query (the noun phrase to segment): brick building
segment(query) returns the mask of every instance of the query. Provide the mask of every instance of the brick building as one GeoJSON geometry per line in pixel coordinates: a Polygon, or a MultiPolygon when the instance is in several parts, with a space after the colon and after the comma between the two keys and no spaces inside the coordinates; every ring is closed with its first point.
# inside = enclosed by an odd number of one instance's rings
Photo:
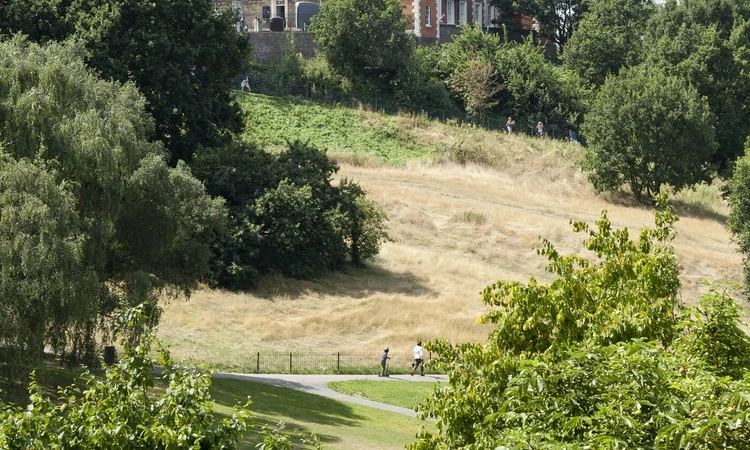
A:
{"type": "Polygon", "coordinates": [[[296,9],[297,3],[311,3],[320,4],[322,0],[307,0],[300,2],[293,0],[213,0],[215,8],[219,10],[233,9],[237,11],[240,18],[244,17],[244,23],[249,31],[255,31],[254,24],[255,18],[260,19],[261,30],[270,30],[271,18],[280,18],[284,19],[284,29],[296,29],[296,9]]]}
{"type": "MultiPolygon", "coordinates": [[[[404,14],[409,22],[409,30],[417,37],[441,41],[441,28],[446,28],[450,31],[442,33],[449,36],[453,34],[450,30],[461,24],[479,25],[491,29],[500,27],[493,22],[503,14],[498,8],[491,6],[489,0],[400,0],[404,7],[404,14]]],[[[256,18],[260,18],[263,30],[269,29],[270,19],[276,17],[285,19],[285,29],[296,29],[296,9],[297,3],[320,3],[325,0],[307,0],[303,2],[298,2],[294,0],[214,0],[215,7],[220,10],[231,9],[238,11],[238,15],[245,18],[245,23],[249,31],[254,31],[253,23],[256,18]]],[[[528,16],[512,16],[511,21],[518,23],[519,29],[531,30],[533,26],[533,19],[528,16]]]]}
{"type": "MultiPolygon", "coordinates": [[[[538,30],[538,25],[532,17],[516,14],[509,17],[502,17],[503,12],[490,4],[490,0],[401,0],[405,16],[409,24],[408,30],[414,35],[420,45],[449,42],[452,36],[460,32],[459,28],[460,24],[479,25],[489,31],[498,31],[503,27],[494,22],[502,18],[507,25],[510,39],[519,41],[538,30]]],[[[216,10],[234,9],[243,20],[238,23],[238,30],[255,31],[267,31],[271,29],[272,20],[284,30],[301,31],[301,27],[296,27],[296,13],[298,5],[313,6],[319,5],[326,0],[213,0],[216,10]]],[[[280,43],[286,40],[267,37],[251,36],[251,40],[258,50],[265,48],[269,56],[280,54],[280,43]]],[[[303,54],[314,54],[314,44],[310,37],[309,44],[300,50],[303,54]]],[[[554,44],[546,43],[548,57],[555,59],[556,51],[554,44]]],[[[262,58],[275,61],[276,55],[262,58]]],[[[541,38],[539,42],[545,43],[541,38]]]]}

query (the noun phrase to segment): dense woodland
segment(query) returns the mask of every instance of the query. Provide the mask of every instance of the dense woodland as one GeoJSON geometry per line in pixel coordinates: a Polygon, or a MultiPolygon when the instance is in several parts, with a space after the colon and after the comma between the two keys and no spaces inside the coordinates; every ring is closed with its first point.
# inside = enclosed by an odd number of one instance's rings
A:
{"type": "Polygon", "coordinates": [[[586,149],[581,166],[598,192],[620,192],[655,207],[655,224],[633,240],[626,230],[613,230],[605,213],[596,224],[574,223],[592,257],[561,256],[549,241],[539,250],[555,279],[551,284],[499,282],[483,291],[484,301],[497,309],[482,319],[498,325],[485,344],[457,345],[440,340],[429,344],[451,381],[418,408],[428,418],[436,418],[438,433],[419,432],[412,449],[579,448],[743,448],[749,437],[750,339],[738,328],[739,306],[718,287],[695,309],[679,303],[679,266],[670,245],[675,220],[662,193],[720,180],[732,210],[728,223],[743,254],[750,255],[750,143],[750,5],[741,0],[695,0],[658,4],[640,0],[496,0],[499,7],[534,15],[545,25],[542,33],[558,45],[559,61],[545,59],[542,47],[467,27],[449,44],[417,48],[408,35],[399,0],[328,0],[311,24],[321,53],[309,62],[288,50],[281,65],[263,68],[253,63],[246,38],[235,32],[233,12],[216,12],[208,0],[151,1],[13,0],[0,4],[0,375],[7,389],[15,388],[47,350],[69,363],[92,362],[101,344],[119,338],[126,354],[102,379],[90,378],[88,386],[68,389],[63,402],[51,402],[32,381],[30,408],[7,409],[0,416],[0,448],[235,448],[247,427],[248,411],[219,421],[208,406],[209,374],[177,369],[150,332],[159,319],[159,297],[187,295],[201,282],[230,289],[250,289],[266,272],[307,278],[373,258],[386,238],[385,213],[353,180],[332,181],[339,167],[321,150],[300,141],[274,154],[239,138],[244,123],[230,89],[236,77],[247,70],[263,77],[465,111],[474,116],[513,116],[521,129],[539,122],[579,132],[586,149]],[[153,392],[153,366],[164,366],[167,392],[153,392]]]}

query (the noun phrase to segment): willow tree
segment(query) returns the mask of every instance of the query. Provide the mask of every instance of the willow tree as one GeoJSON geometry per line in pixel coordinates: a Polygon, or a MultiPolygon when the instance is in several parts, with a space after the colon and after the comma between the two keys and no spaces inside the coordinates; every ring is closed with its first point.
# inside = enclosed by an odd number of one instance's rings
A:
{"type": "Polygon", "coordinates": [[[133,85],[102,81],[86,68],[75,44],[39,46],[19,37],[0,44],[0,146],[4,152],[0,172],[4,189],[0,217],[0,266],[5,290],[0,298],[0,324],[22,319],[34,321],[34,325],[5,328],[5,344],[28,342],[34,345],[15,347],[28,356],[39,355],[44,344],[79,354],[91,352],[99,321],[120,304],[139,304],[164,292],[188,292],[207,269],[209,236],[221,225],[224,215],[222,202],[207,196],[202,185],[183,164],[170,169],[162,144],[148,141],[154,130],[153,121],[144,110],[145,100],[133,85]]]}

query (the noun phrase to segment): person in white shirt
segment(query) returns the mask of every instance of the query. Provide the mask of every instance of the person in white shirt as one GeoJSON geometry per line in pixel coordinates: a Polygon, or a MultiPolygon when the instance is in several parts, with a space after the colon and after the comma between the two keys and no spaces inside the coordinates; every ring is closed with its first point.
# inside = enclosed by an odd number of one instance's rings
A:
{"type": "Polygon", "coordinates": [[[413,376],[417,368],[421,368],[421,376],[424,376],[424,352],[422,346],[422,342],[418,341],[416,346],[414,348],[413,352],[414,358],[414,362],[412,365],[412,370],[409,374],[413,376]]]}

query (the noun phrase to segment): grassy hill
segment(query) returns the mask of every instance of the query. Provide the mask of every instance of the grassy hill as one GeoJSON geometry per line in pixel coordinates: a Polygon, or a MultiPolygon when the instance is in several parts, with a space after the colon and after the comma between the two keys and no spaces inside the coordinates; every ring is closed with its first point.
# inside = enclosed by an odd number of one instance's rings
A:
{"type": "MultiPolygon", "coordinates": [[[[582,151],[578,145],[529,138],[437,123],[413,115],[385,116],[363,110],[325,106],[294,100],[243,94],[241,100],[249,126],[245,139],[268,143],[271,149],[297,137],[327,148],[342,166],[339,174],[356,180],[388,211],[391,242],[386,244],[376,261],[365,267],[306,281],[269,277],[253,292],[231,293],[208,289],[196,293],[190,300],[166,303],[159,333],[176,356],[240,370],[247,369],[254,352],[269,350],[373,353],[375,359],[382,347],[389,346],[392,352],[409,353],[415,339],[442,337],[457,342],[484,341],[490,328],[474,322],[486,310],[479,298],[480,289],[500,279],[527,280],[529,276],[550,281],[543,269],[546,260],[536,255],[540,235],[552,241],[560,251],[585,254],[580,244],[582,237],[571,232],[570,219],[593,221],[606,209],[614,225],[635,231],[654,222],[649,208],[636,204],[627,193],[597,196],[575,163],[582,151]]],[[[716,186],[705,186],[672,198],[681,220],[675,225],[679,234],[674,244],[682,268],[682,301],[693,302],[704,292],[703,280],[741,281],[741,256],[737,254],[725,225],[728,210],[716,186]]]]}

